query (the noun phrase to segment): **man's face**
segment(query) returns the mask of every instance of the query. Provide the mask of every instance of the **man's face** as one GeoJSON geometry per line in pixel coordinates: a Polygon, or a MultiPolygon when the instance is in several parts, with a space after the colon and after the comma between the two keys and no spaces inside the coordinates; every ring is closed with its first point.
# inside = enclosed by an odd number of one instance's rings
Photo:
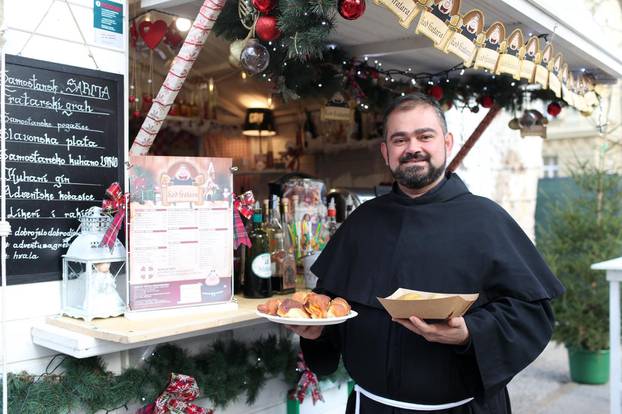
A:
{"type": "Polygon", "coordinates": [[[403,186],[414,190],[424,188],[434,183],[445,171],[447,155],[451,150],[453,143],[453,138],[451,134],[443,134],[441,122],[433,108],[421,103],[414,108],[406,110],[397,110],[390,115],[387,121],[386,141],[381,144],[381,151],[385,161],[396,181],[403,186]]]}

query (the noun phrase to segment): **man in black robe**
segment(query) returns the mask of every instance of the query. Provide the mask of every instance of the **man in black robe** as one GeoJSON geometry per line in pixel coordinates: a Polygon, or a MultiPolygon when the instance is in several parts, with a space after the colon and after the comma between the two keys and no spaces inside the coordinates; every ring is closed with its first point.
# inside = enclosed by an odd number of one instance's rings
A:
{"type": "Polygon", "coordinates": [[[336,369],[340,355],[358,390],[350,395],[346,412],[360,414],[410,414],[420,412],[451,413],[502,414],[511,412],[506,384],[539,355],[550,339],[555,322],[549,301],[563,293],[563,287],[549,269],[529,239],[507,212],[491,200],[471,194],[456,174],[446,174],[447,155],[451,152],[453,137],[447,130],[443,112],[435,101],[425,95],[415,94],[400,98],[387,109],[385,117],[385,141],[381,145],[382,154],[395,179],[393,192],[361,204],[336,233],[311,269],[319,278],[316,291],[347,299],[359,315],[340,325],[291,327],[301,338],[301,346],[307,363],[317,374],[328,374],[336,369]],[[388,296],[400,287],[414,290],[447,293],[479,293],[479,298],[465,316],[442,321],[425,321],[415,318],[393,320],[376,298],[388,296]]]}

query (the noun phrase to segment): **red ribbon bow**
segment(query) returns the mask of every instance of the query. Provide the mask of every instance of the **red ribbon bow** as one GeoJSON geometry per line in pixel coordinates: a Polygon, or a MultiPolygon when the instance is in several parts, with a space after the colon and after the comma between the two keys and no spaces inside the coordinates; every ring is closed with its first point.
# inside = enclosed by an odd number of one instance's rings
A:
{"type": "Polygon", "coordinates": [[[199,388],[194,378],[187,375],[172,373],[166,390],[160,394],[154,403],[150,404],[139,410],[137,414],[213,414],[214,412],[211,408],[209,410],[191,403],[199,397],[199,388]]]}
{"type": "Polygon", "coordinates": [[[107,230],[99,246],[101,247],[106,246],[112,251],[119,232],[123,224],[123,221],[125,217],[126,195],[122,191],[121,187],[118,182],[113,182],[106,191],[106,195],[110,198],[102,201],[102,208],[104,212],[110,214],[115,213],[114,217],[111,224],[107,230]]]}
{"type": "Polygon", "coordinates": [[[247,219],[250,219],[253,213],[253,209],[255,202],[254,196],[252,191],[248,191],[237,197],[233,193],[234,201],[234,209],[236,210],[247,219]]]}
{"type": "Polygon", "coordinates": [[[324,402],[323,396],[322,396],[317,377],[307,366],[302,353],[298,353],[297,370],[302,374],[298,382],[294,398],[295,397],[302,404],[310,387],[311,389],[311,394],[313,405],[319,400],[324,402]]]}
{"type": "Polygon", "coordinates": [[[243,216],[249,220],[253,213],[253,208],[255,201],[252,191],[247,191],[237,198],[235,194],[233,194],[234,213],[234,249],[237,249],[242,243],[248,247],[251,247],[251,242],[246,232],[246,230],[242,221],[241,216],[243,216]]]}

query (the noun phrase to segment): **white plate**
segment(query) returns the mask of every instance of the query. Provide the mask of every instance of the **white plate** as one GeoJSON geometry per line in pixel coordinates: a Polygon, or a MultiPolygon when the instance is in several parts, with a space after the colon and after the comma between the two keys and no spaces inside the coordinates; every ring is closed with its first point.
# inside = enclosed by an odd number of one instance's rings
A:
{"type": "Polygon", "coordinates": [[[266,314],[256,310],[257,315],[268,319],[273,322],[289,325],[309,326],[322,325],[330,325],[339,324],[345,322],[346,320],[357,316],[359,314],[355,311],[351,310],[349,314],[345,316],[341,317],[331,318],[315,319],[299,318],[288,318],[266,314]]]}

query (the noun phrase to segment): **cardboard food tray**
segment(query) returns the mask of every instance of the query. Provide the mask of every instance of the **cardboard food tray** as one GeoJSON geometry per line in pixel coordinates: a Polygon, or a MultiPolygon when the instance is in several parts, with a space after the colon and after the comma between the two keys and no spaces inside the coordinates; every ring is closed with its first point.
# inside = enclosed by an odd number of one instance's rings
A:
{"type": "Polygon", "coordinates": [[[464,315],[470,307],[478,298],[479,294],[450,294],[426,292],[400,288],[386,298],[377,298],[390,315],[394,318],[407,318],[411,316],[416,316],[422,319],[447,319],[464,315]],[[408,293],[415,293],[421,296],[421,299],[407,299],[409,300],[397,299],[408,293]]]}

